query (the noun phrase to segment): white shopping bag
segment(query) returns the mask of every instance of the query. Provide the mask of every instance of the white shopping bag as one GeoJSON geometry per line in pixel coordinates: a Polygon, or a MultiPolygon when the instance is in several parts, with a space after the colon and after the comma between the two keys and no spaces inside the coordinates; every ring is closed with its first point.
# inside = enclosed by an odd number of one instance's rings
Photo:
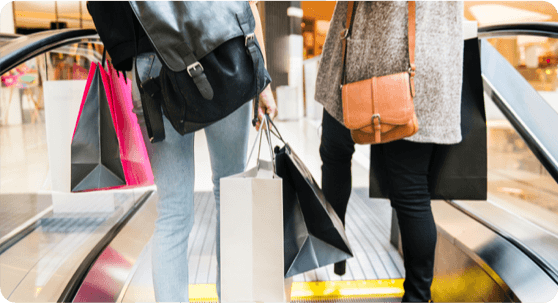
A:
{"type": "Polygon", "coordinates": [[[273,163],[260,160],[256,167],[242,173],[220,179],[220,228],[221,256],[221,302],[290,302],[292,278],[284,280],[284,255],[282,179],[274,173],[273,163]]]}

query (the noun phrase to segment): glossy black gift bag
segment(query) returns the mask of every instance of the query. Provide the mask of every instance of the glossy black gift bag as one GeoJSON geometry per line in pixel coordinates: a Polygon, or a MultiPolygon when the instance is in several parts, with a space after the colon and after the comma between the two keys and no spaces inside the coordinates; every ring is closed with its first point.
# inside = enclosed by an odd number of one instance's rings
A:
{"type": "Polygon", "coordinates": [[[316,182],[308,169],[288,144],[284,142],[284,148],[275,147],[275,156],[276,174],[282,178],[284,223],[284,262],[286,278],[314,269],[345,260],[353,257],[343,224],[332,207],[326,200],[321,189],[316,182]]]}
{"type": "MultiPolygon", "coordinates": [[[[430,169],[429,184],[432,199],[487,200],[487,138],[486,121],[482,82],[478,38],[464,41],[463,83],[462,88],[461,117],[461,126],[462,140],[459,144],[451,145],[435,145],[430,169]]],[[[388,197],[387,173],[384,164],[382,145],[372,145],[371,150],[370,175],[370,197],[377,198],[384,198],[388,197]]]]}
{"type": "Polygon", "coordinates": [[[110,85],[107,77],[102,77],[102,68],[100,64],[92,63],[88,78],[81,109],[71,145],[71,188],[72,192],[107,188],[126,185],[125,176],[121,160],[118,140],[109,104],[110,85]]]}

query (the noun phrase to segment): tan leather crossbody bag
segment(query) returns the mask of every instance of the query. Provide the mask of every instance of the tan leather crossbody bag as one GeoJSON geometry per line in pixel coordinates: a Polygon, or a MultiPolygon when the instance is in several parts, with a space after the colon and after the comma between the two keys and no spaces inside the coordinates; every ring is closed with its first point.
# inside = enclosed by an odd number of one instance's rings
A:
{"type": "Polygon", "coordinates": [[[352,83],[346,83],[346,51],[347,45],[346,40],[350,35],[353,18],[354,1],[349,1],[346,22],[346,27],[341,34],[342,44],[343,72],[342,79],[342,101],[344,121],[345,126],[350,130],[354,142],[360,144],[376,144],[389,142],[411,136],[418,131],[418,123],[414,108],[413,98],[415,94],[414,85],[415,65],[414,61],[415,39],[415,1],[408,1],[408,39],[410,67],[408,71],[389,75],[376,77],[352,83]]]}

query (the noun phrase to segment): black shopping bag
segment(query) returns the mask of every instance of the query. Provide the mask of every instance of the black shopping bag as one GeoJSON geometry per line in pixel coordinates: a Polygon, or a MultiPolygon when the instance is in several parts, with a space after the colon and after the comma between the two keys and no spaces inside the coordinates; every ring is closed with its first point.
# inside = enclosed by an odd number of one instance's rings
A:
{"type": "Polygon", "coordinates": [[[82,107],[71,144],[71,188],[72,192],[106,188],[126,185],[125,176],[120,155],[119,145],[113,120],[109,105],[109,101],[111,97],[110,84],[107,75],[102,75],[103,69],[100,64],[92,63],[88,77],[86,88],[82,102],[82,107]]]}
{"type": "MultiPolygon", "coordinates": [[[[461,111],[461,125],[462,139],[461,143],[454,145],[435,145],[430,169],[429,184],[432,199],[487,200],[487,136],[485,111],[480,63],[480,58],[478,38],[464,41],[463,79],[461,111]]],[[[372,145],[371,150],[370,175],[370,197],[379,198],[388,198],[388,181],[381,145],[372,145]]]]}
{"type": "Polygon", "coordinates": [[[351,258],[353,255],[342,223],[332,207],[326,200],[321,190],[306,167],[286,142],[283,148],[275,147],[275,154],[276,174],[282,178],[284,223],[284,262],[286,278],[314,269],[351,258]]]}

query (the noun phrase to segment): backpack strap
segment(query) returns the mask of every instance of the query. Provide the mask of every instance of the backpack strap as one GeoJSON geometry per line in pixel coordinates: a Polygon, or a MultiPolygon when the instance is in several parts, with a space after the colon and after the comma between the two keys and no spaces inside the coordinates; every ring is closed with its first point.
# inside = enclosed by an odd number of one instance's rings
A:
{"type": "Polygon", "coordinates": [[[196,58],[193,53],[193,52],[187,43],[184,43],[179,51],[182,58],[184,62],[187,67],[186,70],[189,75],[193,80],[199,91],[204,98],[208,100],[213,100],[213,91],[211,86],[205,74],[202,66],[196,58]]]}
{"type": "Polygon", "coordinates": [[[155,95],[160,93],[161,89],[159,85],[159,77],[152,77],[152,75],[148,75],[148,79],[142,83],[139,75],[137,63],[138,48],[137,44],[138,42],[136,38],[138,29],[134,20],[134,13],[130,10],[130,14],[126,14],[128,20],[133,31],[134,59],[134,69],[137,87],[141,95],[142,108],[149,139],[151,143],[162,141],[165,139],[165,133],[163,121],[163,116],[160,103],[158,102],[160,97],[155,95]]]}
{"type": "MultiPolygon", "coordinates": [[[[254,127],[258,121],[259,94],[259,81],[264,79],[260,74],[258,53],[259,51],[255,35],[254,30],[251,30],[251,20],[247,12],[244,14],[236,14],[237,19],[241,29],[245,38],[245,45],[247,49],[248,53],[251,57],[253,64],[255,78],[255,87],[254,110],[254,117],[252,121],[254,127]]],[[[250,12],[250,16],[252,16],[252,12],[250,12]]]]}

